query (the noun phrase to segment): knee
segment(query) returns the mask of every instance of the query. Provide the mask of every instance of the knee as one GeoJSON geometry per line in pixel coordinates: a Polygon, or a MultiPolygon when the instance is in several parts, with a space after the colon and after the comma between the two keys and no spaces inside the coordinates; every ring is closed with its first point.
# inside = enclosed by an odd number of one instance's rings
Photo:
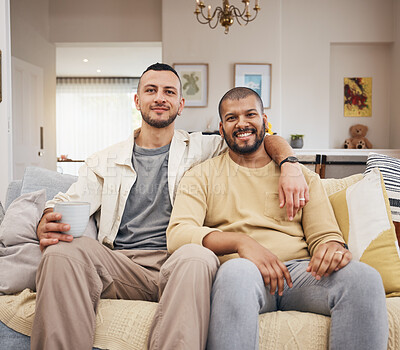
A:
{"type": "Polygon", "coordinates": [[[187,262],[190,261],[194,263],[199,264],[206,267],[215,274],[219,266],[219,260],[215,254],[209,249],[199,245],[195,244],[186,244],[173,253],[173,256],[178,260],[187,262]]]}
{"type": "Polygon", "coordinates": [[[254,263],[249,260],[241,258],[237,258],[228,261],[223,264],[218,271],[212,289],[212,304],[219,304],[228,305],[231,309],[236,311],[245,309],[258,310],[261,308],[262,301],[266,293],[266,289],[260,272],[254,263]]]}
{"type": "Polygon", "coordinates": [[[78,239],[74,238],[71,242],[60,241],[56,244],[47,247],[43,253],[43,257],[48,257],[57,255],[58,256],[66,256],[64,257],[75,256],[78,252],[84,253],[87,249],[87,244],[92,243],[93,239],[86,237],[81,237],[78,239]]]}
{"type": "Polygon", "coordinates": [[[381,277],[378,271],[364,263],[356,261],[352,261],[340,271],[342,275],[340,279],[342,286],[348,290],[350,295],[352,295],[355,303],[369,302],[371,300],[377,301],[378,300],[385,300],[385,293],[381,277]]]}
{"type": "Polygon", "coordinates": [[[236,291],[243,290],[247,293],[254,294],[254,290],[259,286],[257,285],[263,285],[262,277],[260,272],[254,263],[247,259],[240,258],[236,258],[228,261],[223,264],[218,270],[214,284],[215,288],[219,288],[228,289],[232,291],[233,294],[236,291]]]}

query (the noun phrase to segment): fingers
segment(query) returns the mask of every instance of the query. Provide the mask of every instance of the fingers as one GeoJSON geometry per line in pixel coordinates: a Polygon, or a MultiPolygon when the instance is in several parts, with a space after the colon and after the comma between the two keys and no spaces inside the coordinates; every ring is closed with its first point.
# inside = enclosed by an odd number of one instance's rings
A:
{"type": "Polygon", "coordinates": [[[284,264],[278,261],[274,264],[268,265],[263,265],[259,267],[259,269],[263,277],[264,282],[267,287],[269,284],[270,294],[273,295],[277,291],[279,296],[283,296],[284,286],[284,282],[286,279],[287,285],[291,288],[293,285],[291,279],[290,274],[287,268],[284,264]]]}
{"type": "Polygon", "coordinates": [[[285,203],[286,205],[287,216],[291,222],[299,210],[303,208],[309,200],[309,190],[300,166],[299,164],[285,163],[281,168],[281,174],[279,182],[279,191],[280,207],[282,208],[285,203]]]}
{"type": "Polygon", "coordinates": [[[51,245],[58,243],[58,240],[56,239],[41,239],[40,242],[40,250],[43,252],[45,248],[51,245]]]}
{"type": "Polygon", "coordinates": [[[286,203],[286,207],[287,215],[289,220],[292,221],[294,216],[294,198],[292,193],[285,193],[286,203]]]}
{"type": "Polygon", "coordinates": [[[64,241],[69,242],[73,240],[73,236],[63,233],[68,231],[71,227],[69,225],[58,222],[62,218],[61,214],[53,212],[46,212],[43,216],[38,226],[37,231],[37,235],[40,242],[40,248],[42,252],[47,246],[58,243],[60,241],[64,241]]]}
{"type": "Polygon", "coordinates": [[[61,220],[61,214],[53,211],[49,212],[44,215],[43,216],[42,220],[45,219],[47,223],[48,222],[51,222],[61,220]]]}
{"type": "Polygon", "coordinates": [[[309,199],[308,193],[308,191],[306,196],[305,192],[306,191],[298,192],[296,190],[292,190],[289,192],[285,193],[287,215],[290,221],[294,220],[293,219],[300,210],[305,206],[309,199]]]}
{"type": "Polygon", "coordinates": [[[280,208],[284,208],[283,207],[285,204],[285,195],[282,187],[280,185],[278,189],[279,191],[279,198],[280,208]]]}
{"type": "Polygon", "coordinates": [[[341,269],[347,265],[352,259],[352,254],[349,250],[345,250],[345,252],[342,259],[335,269],[333,270],[336,271],[337,271],[341,269]]]}
{"type": "Polygon", "coordinates": [[[345,266],[349,263],[352,258],[351,252],[337,244],[331,244],[330,243],[321,245],[310,261],[306,271],[310,272],[318,281],[324,276],[328,276],[335,271],[337,271],[345,266]]]}
{"type": "Polygon", "coordinates": [[[309,202],[309,189],[307,186],[304,191],[303,195],[305,199],[303,206],[309,202]]]}
{"type": "Polygon", "coordinates": [[[285,265],[280,261],[278,261],[278,263],[282,272],[283,272],[284,278],[285,278],[288,285],[291,289],[293,286],[293,285],[289,271],[285,265]]]}

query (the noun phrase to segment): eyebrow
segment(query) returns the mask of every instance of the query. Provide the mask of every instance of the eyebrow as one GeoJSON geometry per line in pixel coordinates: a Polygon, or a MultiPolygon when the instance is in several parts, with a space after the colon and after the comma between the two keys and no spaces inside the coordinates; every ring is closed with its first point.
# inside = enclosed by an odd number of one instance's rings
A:
{"type": "MultiPolygon", "coordinates": [[[[173,90],[178,91],[178,89],[176,87],[172,86],[165,86],[160,88],[165,89],[169,89],[173,90]]],[[[154,84],[150,84],[152,83],[144,85],[144,88],[152,87],[154,88],[158,88],[159,86],[154,84]]]]}

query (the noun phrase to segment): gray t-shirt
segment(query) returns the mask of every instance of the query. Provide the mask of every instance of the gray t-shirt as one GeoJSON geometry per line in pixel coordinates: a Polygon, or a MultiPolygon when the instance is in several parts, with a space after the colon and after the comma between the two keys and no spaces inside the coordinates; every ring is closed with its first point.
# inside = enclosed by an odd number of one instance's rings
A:
{"type": "Polygon", "coordinates": [[[137,175],[137,179],[130,192],[121,221],[119,230],[114,243],[114,249],[141,249],[166,250],[166,231],[169,221],[172,209],[168,188],[168,168],[169,144],[160,148],[154,149],[145,149],[135,144],[132,159],[132,163],[137,175]]]}

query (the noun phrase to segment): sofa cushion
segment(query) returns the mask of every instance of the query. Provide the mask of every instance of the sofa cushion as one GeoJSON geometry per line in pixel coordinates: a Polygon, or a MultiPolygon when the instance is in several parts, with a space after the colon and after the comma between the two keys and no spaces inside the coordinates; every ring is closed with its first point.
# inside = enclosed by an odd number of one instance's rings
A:
{"type": "Polygon", "coordinates": [[[0,200],[0,224],[2,223],[4,216],[5,212],[2,204],[0,200]]]}
{"type": "Polygon", "coordinates": [[[369,153],[367,161],[367,166],[365,172],[365,174],[369,173],[373,168],[379,168],[383,177],[390,204],[393,222],[394,222],[398,240],[400,245],[400,159],[390,157],[386,155],[374,153],[369,153]]]}
{"type": "MultiPolygon", "coordinates": [[[[96,318],[96,328],[94,346],[104,349],[116,350],[131,349],[145,349],[150,328],[157,304],[151,302],[101,299],[99,303],[96,318]]],[[[322,315],[292,311],[278,311],[259,315],[260,350],[273,350],[296,349],[319,350],[329,348],[329,332],[330,318],[322,315]]],[[[25,335],[31,335],[35,306],[35,294],[27,289],[17,295],[0,296],[0,320],[9,327],[25,335]]],[[[400,350],[400,297],[387,299],[388,318],[390,327],[388,345],[387,350],[400,350]]]]}
{"type": "Polygon", "coordinates": [[[328,195],[329,196],[348,187],[353,184],[359,181],[363,178],[363,174],[355,174],[353,175],[339,179],[331,178],[325,179],[321,179],[324,188],[328,195]]]}
{"type": "Polygon", "coordinates": [[[360,181],[352,185],[345,189],[334,194],[329,197],[334,210],[337,221],[352,254],[354,259],[361,261],[375,268],[381,275],[387,296],[400,296],[400,253],[393,224],[391,218],[391,213],[388,199],[383,180],[378,169],[373,169],[360,181]]]}
{"type": "Polygon", "coordinates": [[[5,209],[6,211],[12,202],[14,200],[20,196],[21,195],[22,181],[23,180],[14,180],[8,185],[6,197],[5,205],[5,209]]]}
{"type": "MultiPolygon", "coordinates": [[[[73,183],[77,181],[78,177],[73,175],[65,174],[61,174],[55,171],[38,167],[26,167],[21,185],[20,194],[24,194],[44,189],[46,190],[46,201],[53,199],[55,195],[61,192],[65,193],[73,183]]],[[[88,225],[83,235],[97,240],[97,235],[98,231],[94,214],[90,218],[88,225]]]]}
{"type": "Polygon", "coordinates": [[[0,227],[0,253],[2,265],[0,271],[0,294],[11,294],[21,291],[26,288],[35,289],[35,278],[37,267],[41,258],[41,253],[38,240],[36,234],[36,227],[42,215],[46,200],[45,194],[45,190],[38,191],[23,195],[13,201],[6,213],[3,221],[0,227]]]}
{"type": "Polygon", "coordinates": [[[56,194],[60,192],[66,192],[73,183],[77,181],[77,177],[72,175],[65,174],[61,174],[55,171],[37,167],[27,167],[24,173],[22,185],[21,194],[25,194],[31,192],[37,191],[42,189],[46,189],[46,196],[47,200],[53,199],[56,194]]]}
{"type": "MultiPolygon", "coordinates": [[[[24,288],[36,289],[35,276],[42,255],[40,251],[39,244],[36,233],[36,227],[42,216],[46,201],[46,190],[39,190],[39,191],[28,193],[22,195],[12,202],[6,213],[3,221],[0,226],[0,255],[1,259],[0,280],[0,294],[10,294],[22,291],[24,288]]],[[[94,218],[92,216],[84,233],[84,235],[94,239],[97,237],[97,229],[94,218]]]]}

